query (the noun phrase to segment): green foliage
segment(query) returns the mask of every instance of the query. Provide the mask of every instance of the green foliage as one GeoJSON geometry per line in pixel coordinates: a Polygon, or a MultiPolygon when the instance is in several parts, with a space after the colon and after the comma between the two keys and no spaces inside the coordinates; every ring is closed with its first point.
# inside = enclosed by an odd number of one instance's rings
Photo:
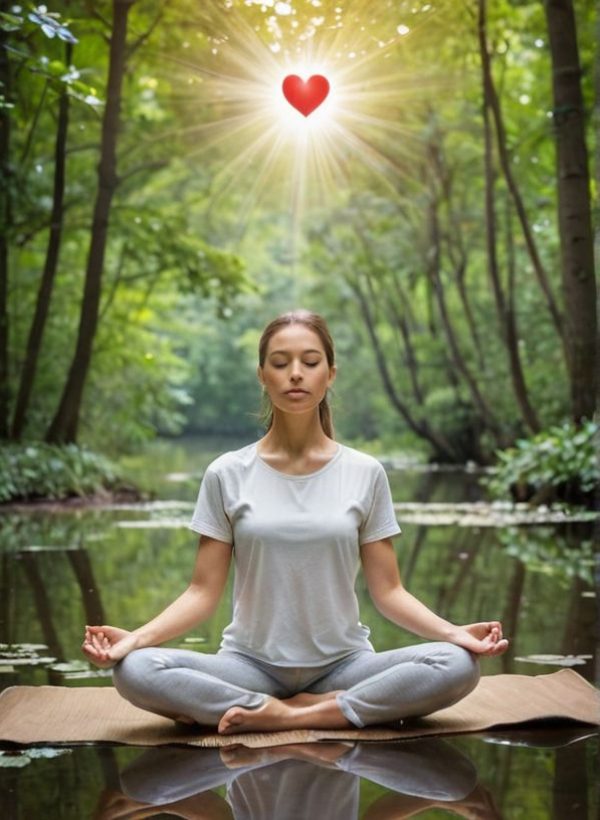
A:
{"type": "Polygon", "coordinates": [[[106,457],[74,445],[60,446],[37,442],[22,446],[14,444],[5,445],[0,448],[0,502],[40,498],[59,499],[76,496],[88,496],[117,486],[121,479],[115,467],[106,457]]]}
{"type": "Polygon", "coordinates": [[[499,539],[507,554],[519,560],[531,571],[555,577],[566,588],[570,587],[574,578],[579,578],[593,586],[593,569],[595,562],[592,540],[581,540],[574,544],[565,537],[557,534],[556,528],[525,528],[509,527],[499,531],[499,539]]]}
{"type": "MultiPolygon", "coordinates": [[[[278,312],[302,305],[325,315],[336,343],[338,374],[332,395],[336,434],[343,438],[427,450],[427,457],[441,458],[434,442],[419,438],[384,386],[355,284],[365,293],[395,394],[415,422],[426,422],[460,459],[489,461],[496,448],[528,433],[512,388],[508,360],[489,279],[485,228],[480,64],[474,9],[451,1],[378,4],[368,13],[325,0],[319,6],[296,4],[289,15],[274,13],[272,6],[235,0],[226,4],[165,3],[153,1],[131,6],[128,57],[118,144],[118,185],[111,212],[102,285],[101,313],[79,430],[82,442],[107,452],[130,451],[160,431],[172,435],[190,430],[254,434],[259,400],[254,369],[259,329],[278,312]],[[351,73],[354,56],[361,93],[345,102],[341,125],[350,123],[356,142],[317,135],[305,162],[285,151],[276,160],[280,134],[270,116],[259,124],[249,116],[255,97],[243,98],[248,66],[279,65],[311,44],[326,55],[338,25],[349,47],[330,51],[331,64],[351,73]],[[481,411],[447,337],[432,275],[431,207],[435,203],[440,237],[439,278],[459,353],[498,423],[495,431],[481,411]]],[[[58,99],[67,91],[70,100],[64,222],[59,264],[25,434],[35,440],[44,436],[62,391],[77,329],[97,173],[101,102],[105,98],[111,4],[70,4],[12,7],[0,19],[11,70],[0,81],[0,106],[10,119],[11,155],[3,181],[11,197],[9,304],[9,393],[15,399],[47,245],[52,199],[58,99]]],[[[507,134],[507,147],[540,256],[561,306],[549,50],[542,4],[503,0],[489,5],[488,41],[507,134]]],[[[529,396],[545,429],[569,414],[564,357],[534,274],[515,209],[495,157],[499,276],[507,299],[512,278],[518,341],[529,396]]],[[[585,100],[593,100],[594,15],[590,0],[577,4],[585,100]]]]}
{"type": "Polygon", "coordinates": [[[511,493],[517,500],[538,503],[552,500],[581,501],[591,500],[592,493],[600,480],[600,470],[597,460],[597,449],[598,425],[590,421],[577,428],[570,421],[554,426],[529,439],[519,439],[515,446],[497,453],[498,463],[490,477],[484,481],[494,496],[502,498],[511,493]]]}

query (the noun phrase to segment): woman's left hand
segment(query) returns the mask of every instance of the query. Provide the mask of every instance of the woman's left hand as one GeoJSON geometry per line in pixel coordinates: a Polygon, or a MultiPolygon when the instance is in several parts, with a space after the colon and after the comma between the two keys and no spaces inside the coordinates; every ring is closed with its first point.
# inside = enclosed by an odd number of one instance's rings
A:
{"type": "Polygon", "coordinates": [[[476,654],[490,656],[498,656],[507,650],[509,642],[502,634],[502,624],[498,621],[491,621],[457,626],[450,636],[450,641],[467,649],[476,654]]]}

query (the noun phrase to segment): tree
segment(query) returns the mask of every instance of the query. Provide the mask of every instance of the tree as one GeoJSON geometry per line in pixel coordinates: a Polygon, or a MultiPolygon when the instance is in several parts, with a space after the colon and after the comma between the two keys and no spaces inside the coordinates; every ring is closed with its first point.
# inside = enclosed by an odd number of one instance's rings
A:
{"type": "MultiPolygon", "coordinates": [[[[63,84],[59,98],[55,151],[53,197],[49,237],[44,267],[39,286],[34,315],[32,320],[22,369],[11,431],[11,439],[20,439],[24,429],[35,376],[39,361],[44,331],[50,308],[50,302],[58,267],[60,248],[63,232],[67,141],[70,99],[67,85],[63,84]]],[[[72,42],[67,42],[65,48],[65,65],[70,66],[72,53],[72,42]]]]}
{"type": "Polygon", "coordinates": [[[566,316],[566,328],[572,415],[575,422],[592,418],[595,410],[597,367],[597,299],[591,214],[589,167],[585,135],[585,116],[581,82],[581,73],[573,0],[546,0],[545,7],[552,63],[553,118],[556,140],[556,166],[562,279],[566,316]]]}
{"type": "MultiPolygon", "coordinates": [[[[9,427],[9,372],[8,339],[9,322],[8,301],[9,249],[9,233],[11,225],[11,197],[12,183],[10,163],[10,147],[11,125],[10,110],[11,104],[11,71],[7,48],[8,32],[0,25],[0,439],[8,438],[9,427]]],[[[6,14],[11,4],[2,0],[0,11],[6,14]]]]}
{"type": "Polygon", "coordinates": [[[119,126],[119,116],[127,50],[127,25],[129,12],[135,0],[112,0],[113,16],[110,46],[108,80],[105,111],[103,116],[98,181],[84,289],[76,347],[60,402],[46,435],[46,440],[53,443],[72,442],[76,439],[84,387],[88,375],[97,325],[101,293],[101,286],[109,223],[111,202],[118,183],[116,149],[119,126]]]}

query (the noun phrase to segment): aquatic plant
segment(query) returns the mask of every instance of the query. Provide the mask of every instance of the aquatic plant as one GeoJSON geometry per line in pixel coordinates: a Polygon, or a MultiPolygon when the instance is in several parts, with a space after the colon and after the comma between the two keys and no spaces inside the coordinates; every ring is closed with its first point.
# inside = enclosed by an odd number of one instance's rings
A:
{"type": "Polygon", "coordinates": [[[577,428],[571,421],[554,426],[528,439],[519,439],[515,446],[496,453],[498,461],[483,482],[495,498],[511,496],[518,501],[526,501],[532,504],[546,504],[558,501],[591,506],[594,494],[600,484],[600,468],[597,457],[599,427],[595,422],[589,421],[577,428]]]}
{"type": "Polygon", "coordinates": [[[21,445],[7,444],[0,447],[0,502],[45,498],[50,499],[62,499],[75,496],[88,496],[115,489],[122,484],[122,479],[115,466],[104,456],[73,444],[61,446],[38,442],[21,445]]]}

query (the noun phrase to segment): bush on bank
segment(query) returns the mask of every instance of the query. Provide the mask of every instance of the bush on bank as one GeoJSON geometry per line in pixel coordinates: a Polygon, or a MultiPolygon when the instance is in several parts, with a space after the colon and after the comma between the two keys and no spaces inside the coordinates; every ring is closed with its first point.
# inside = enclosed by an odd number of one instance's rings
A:
{"type": "Polygon", "coordinates": [[[117,469],[106,457],[72,444],[60,446],[39,442],[24,444],[8,444],[0,447],[0,502],[35,500],[41,498],[54,500],[95,495],[114,491],[123,486],[123,480],[117,469]]]}
{"type": "Polygon", "coordinates": [[[501,498],[511,496],[516,501],[538,504],[562,501],[569,503],[592,506],[594,495],[600,485],[600,467],[598,463],[597,448],[600,427],[590,420],[578,428],[570,421],[543,431],[531,438],[518,440],[515,446],[496,453],[498,461],[485,483],[494,497],[501,498]]]}

